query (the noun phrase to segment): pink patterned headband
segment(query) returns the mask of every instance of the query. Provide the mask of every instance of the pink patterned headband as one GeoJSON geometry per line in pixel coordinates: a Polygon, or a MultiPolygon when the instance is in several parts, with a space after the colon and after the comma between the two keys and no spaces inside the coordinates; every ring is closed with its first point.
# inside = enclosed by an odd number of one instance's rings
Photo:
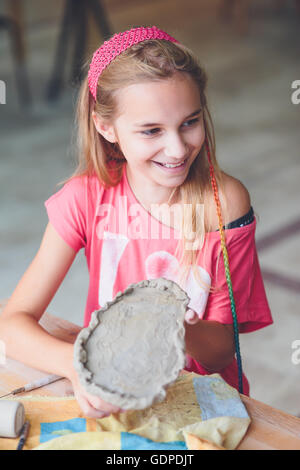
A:
{"type": "Polygon", "coordinates": [[[150,27],[143,27],[133,28],[130,30],[120,33],[118,33],[113,36],[107,41],[105,41],[101,47],[95,51],[89,68],[88,77],[88,82],[90,91],[96,102],[97,86],[99,77],[104,69],[106,68],[115,57],[133,45],[147,40],[156,39],[161,39],[178,43],[178,41],[165,32],[159,29],[155,26],[150,27]]]}

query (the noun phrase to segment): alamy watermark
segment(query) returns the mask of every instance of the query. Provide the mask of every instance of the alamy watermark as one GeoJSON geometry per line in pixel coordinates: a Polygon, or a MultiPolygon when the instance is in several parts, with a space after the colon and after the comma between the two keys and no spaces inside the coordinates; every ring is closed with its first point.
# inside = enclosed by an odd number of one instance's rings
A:
{"type": "Polygon", "coordinates": [[[300,363],[300,340],[294,340],[291,345],[292,349],[296,350],[292,353],[291,360],[294,365],[299,365],[300,363]]]}
{"type": "Polygon", "coordinates": [[[291,88],[296,90],[292,93],[291,98],[292,103],[296,105],[300,104],[300,80],[294,80],[291,85],[291,88]]]}
{"type": "Polygon", "coordinates": [[[4,81],[2,80],[0,80],[0,104],[6,104],[6,85],[4,81]]]}
{"type": "Polygon", "coordinates": [[[104,203],[98,206],[96,214],[98,219],[96,227],[96,232],[98,239],[118,238],[124,236],[129,239],[157,240],[164,239],[180,239],[185,238],[185,248],[189,250],[195,250],[199,249],[199,240],[197,240],[197,233],[203,233],[204,229],[204,204],[196,204],[193,208],[193,204],[174,204],[170,206],[166,203],[162,204],[151,204],[149,212],[149,217],[145,217],[145,209],[138,203],[129,203],[127,196],[120,196],[117,207],[109,203],[104,203]],[[189,225],[182,226],[183,216],[188,216],[188,220],[193,220],[194,224],[193,231],[189,225]]]}

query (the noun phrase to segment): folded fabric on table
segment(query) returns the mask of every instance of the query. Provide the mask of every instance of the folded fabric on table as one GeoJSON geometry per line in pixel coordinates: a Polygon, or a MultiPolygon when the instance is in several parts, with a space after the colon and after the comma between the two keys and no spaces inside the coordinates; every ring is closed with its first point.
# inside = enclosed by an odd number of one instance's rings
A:
{"type": "MultiPolygon", "coordinates": [[[[142,410],[132,410],[119,414],[114,414],[102,419],[85,418],[74,397],[23,397],[18,400],[24,404],[26,416],[31,425],[29,434],[24,449],[48,450],[67,449],[76,449],[143,450],[149,449],[158,450],[182,450],[191,449],[189,436],[193,435],[226,449],[235,449],[245,434],[250,423],[250,419],[237,391],[231,387],[217,374],[202,376],[192,373],[179,375],[177,380],[167,390],[167,395],[164,401],[142,410]]],[[[17,439],[0,439],[0,449],[16,449],[17,439]]]]}

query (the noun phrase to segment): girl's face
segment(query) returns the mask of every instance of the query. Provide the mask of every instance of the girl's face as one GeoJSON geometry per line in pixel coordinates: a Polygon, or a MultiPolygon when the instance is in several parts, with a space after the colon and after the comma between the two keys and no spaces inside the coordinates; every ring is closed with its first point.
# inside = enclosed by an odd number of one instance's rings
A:
{"type": "Polygon", "coordinates": [[[127,170],[128,178],[133,186],[144,188],[148,195],[160,193],[162,197],[168,195],[174,187],[181,185],[187,176],[190,168],[202,147],[205,137],[200,95],[196,85],[189,75],[182,73],[177,73],[173,78],[130,85],[117,93],[118,114],[112,125],[103,125],[94,117],[95,124],[99,132],[109,141],[118,143],[123,154],[127,161],[127,170]]]}

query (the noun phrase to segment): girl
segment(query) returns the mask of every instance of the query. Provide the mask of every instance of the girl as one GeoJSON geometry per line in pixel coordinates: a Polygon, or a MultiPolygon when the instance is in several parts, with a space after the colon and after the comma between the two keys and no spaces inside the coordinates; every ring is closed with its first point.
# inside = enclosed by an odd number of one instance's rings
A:
{"type": "Polygon", "coordinates": [[[92,312],[100,308],[131,283],[162,276],[177,282],[189,294],[190,304],[185,318],[186,336],[186,370],[202,374],[217,372],[231,385],[249,395],[247,378],[242,375],[237,332],[250,332],[272,323],[255,247],[255,220],[248,192],[241,182],[220,170],[216,161],[214,134],[205,94],[206,76],[191,51],[156,26],[150,28],[139,27],[115,35],[95,52],[79,95],[77,115],[80,156],[78,167],[62,188],[45,202],[49,220],[41,245],[33,261],[18,284],[0,318],[0,339],[6,343],[8,355],[21,360],[34,367],[67,377],[72,383],[75,395],[85,415],[100,418],[119,409],[84,391],[73,367],[73,346],[49,335],[38,322],[59,287],[79,250],[84,247],[90,275],[90,282],[83,326],[88,325],[92,312]]]}

